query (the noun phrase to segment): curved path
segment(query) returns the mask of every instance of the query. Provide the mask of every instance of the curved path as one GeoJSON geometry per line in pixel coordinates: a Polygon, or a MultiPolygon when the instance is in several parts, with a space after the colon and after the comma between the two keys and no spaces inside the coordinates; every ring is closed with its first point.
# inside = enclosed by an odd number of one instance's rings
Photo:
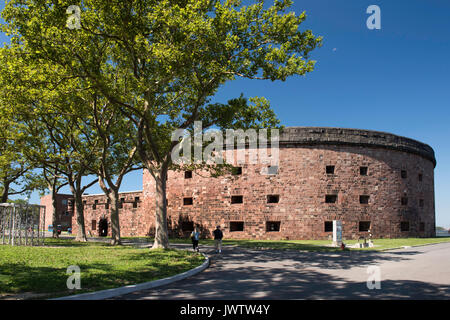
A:
{"type": "MultiPolygon", "coordinates": [[[[380,252],[359,251],[347,252],[314,252],[267,250],[250,250],[237,247],[224,246],[222,254],[215,254],[211,247],[203,247],[203,251],[211,257],[211,266],[200,274],[172,284],[158,288],[133,293],[118,297],[116,299],[224,299],[232,300],[240,299],[450,299],[450,243],[439,244],[380,252]],[[370,266],[380,266],[381,289],[368,290],[367,283],[369,275],[366,270],[370,266]]],[[[183,245],[174,245],[178,247],[188,247],[183,245]]]]}

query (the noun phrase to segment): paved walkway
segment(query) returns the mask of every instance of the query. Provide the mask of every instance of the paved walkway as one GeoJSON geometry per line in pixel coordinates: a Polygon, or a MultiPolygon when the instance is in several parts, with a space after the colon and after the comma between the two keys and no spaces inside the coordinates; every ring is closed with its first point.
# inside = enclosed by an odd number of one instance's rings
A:
{"type": "MultiPolygon", "coordinates": [[[[203,251],[211,257],[211,266],[202,273],[184,280],[162,287],[121,296],[115,299],[287,299],[435,299],[450,299],[450,243],[433,245],[382,252],[359,251],[334,253],[330,252],[311,252],[264,250],[252,250],[236,247],[224,246],[222,254],[215,254],[211,247],[203,247],[203,251]],[[370,266],[380,266],[381,289],[368,290],[366,282],[369,276],[366,269],[370,266]]],[[[178,247],[190,247],[186,245],[174,245],[178,247]]]]}

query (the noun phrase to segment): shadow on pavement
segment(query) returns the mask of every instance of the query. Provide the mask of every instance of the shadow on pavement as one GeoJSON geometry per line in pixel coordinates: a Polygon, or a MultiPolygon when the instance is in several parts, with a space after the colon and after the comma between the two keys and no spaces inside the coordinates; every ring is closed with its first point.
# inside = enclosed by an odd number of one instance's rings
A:
{"type": "Polygon", "coordinates": [[[369,251],[349,252],[296,252],[269,250],[248,250],[236,247],[224,247],[223,254],[215,254],[211,247],[203,247],[203,251],[210,255],[211,265],[207,270],[193,277],[162,287],[130,294],[116,299],[225,299],[229,300],[244,299],[450,299],[450,285],[437,285],[425,282],[404,280],[382,280],[380,289],[369,290],[365,281],[358,282],[307,268],[312,267],[322,269],[343,270],[355,267],[365,267],[386,261],[407,262],[415,255],[422,254],[418,251],[402,251],[380,252],[369,251]]]}

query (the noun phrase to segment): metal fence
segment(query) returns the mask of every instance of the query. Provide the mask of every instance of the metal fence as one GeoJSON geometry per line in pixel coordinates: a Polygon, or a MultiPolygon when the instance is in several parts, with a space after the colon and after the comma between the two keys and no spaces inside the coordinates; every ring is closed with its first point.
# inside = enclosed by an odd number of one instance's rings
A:
{"type": "Polygon", "coordinates": [[[19,245],[41,245],[44,243],[45,233],[45,207],[39,205],[0,203],[0,244],[19,245]]]}

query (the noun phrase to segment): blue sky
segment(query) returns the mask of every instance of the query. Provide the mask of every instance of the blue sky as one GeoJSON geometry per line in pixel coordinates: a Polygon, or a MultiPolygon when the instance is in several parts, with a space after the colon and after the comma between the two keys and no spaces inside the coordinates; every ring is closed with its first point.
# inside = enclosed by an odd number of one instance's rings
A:
{"type": "MultiPolygon", "coordinates": [[[[437,225],[450,228],[450,199],[448,191],[450,186],[450,142],[449,138],[450,98],[450,0],[398,0],[392,1],[370,0],[296,0],[292,8],[297,14],[306,11],[308,18],[302,27],[310,29],[316,34],[325,37],[323,46],[312,53],[312,58],[317,61],[315,70],[304,77],[294,77],[282,82],[239,80],[226,84],[215,97],[216,101],[224,102],[243,93],[247,97],[264,95],[269,101],[284,126],[323,126],[357,128],[384,131],[412,138],[428,144],[435,150],[437,161],[435,172],[436,210],[437,225]],[[378,5],[381,10],[381,30],[369,30],[366,26],[367,15],[366,10],[369,5],[378,5]]],[[[135,172],[125,179],[121,191],[141,190],[142,186],[142,173],[135,172]]],[[[39,203],[38,194],[32,194],[31,202],[39,203]]],[[[96,185],[88,193],[102,193],[96,185]]],[[[2,35],[0,39],[3,43],[7,39],[2,35]]]]}

